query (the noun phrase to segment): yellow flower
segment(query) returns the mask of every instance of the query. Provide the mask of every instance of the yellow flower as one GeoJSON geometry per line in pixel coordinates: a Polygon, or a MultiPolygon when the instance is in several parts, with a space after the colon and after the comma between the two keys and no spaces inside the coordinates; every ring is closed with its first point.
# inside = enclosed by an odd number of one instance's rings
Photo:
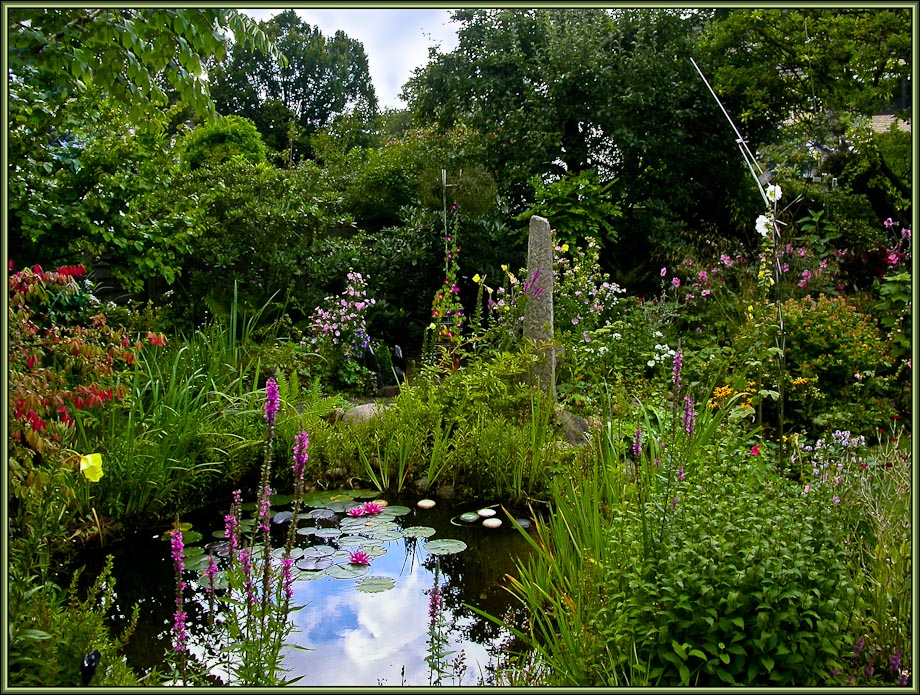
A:
{"type": "Polygon", "coordinates": [[[103,475],[102,466],[102,459],[101,454],[96,453],[85,455],[80,457],[80,470],[87,479],[92,482],[98,482],[103,475]]]}
{"type": "Polygon", "coordinates": [[[478,273],[474,275],[472,279],[474,283],[478,284],[481,282],[481,278],[479,274],[478,273]]]}
{"type": "Polygon", "coordinates": [[[562,252],[567,252],[569,248],[568,244],[566,244],[564,243],[561,247],[562,252]]]}
{"type": "Polygon", "coordinates": [[[508,272],[508,266],[507,264],[503,264],[500,266],[503,272],[508,272]]]}
{"type": "Polygon", "coordinates": [[[437,327],[435,323],[433,322],[429,324],[429,329],[431,330],[435,330],[437,327]]]}

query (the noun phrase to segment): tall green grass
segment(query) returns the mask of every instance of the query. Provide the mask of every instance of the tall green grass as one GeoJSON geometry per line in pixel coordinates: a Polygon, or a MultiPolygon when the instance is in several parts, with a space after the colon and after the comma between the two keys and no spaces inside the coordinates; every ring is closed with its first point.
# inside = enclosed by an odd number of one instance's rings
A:
{"type": "Polygon", "coordinates": [[[261,365],[258,358],[250,358],[252,332],[258,321],[258,314],[240,317],[234,308],[228,320],[217,320],[187,336],[176,336],[164,347],[148,345],[139,354],[124,384],[128,393],[122,402],[93,417],[79,418],[76,445],[78,451],[103,453],[103,476],[85,503],[111,519],[129,524],[167,518],[197,497],[208,498],[204,493],[213,485],[232,484],[257,461],[262,438],[258,397],[261,365]]]}

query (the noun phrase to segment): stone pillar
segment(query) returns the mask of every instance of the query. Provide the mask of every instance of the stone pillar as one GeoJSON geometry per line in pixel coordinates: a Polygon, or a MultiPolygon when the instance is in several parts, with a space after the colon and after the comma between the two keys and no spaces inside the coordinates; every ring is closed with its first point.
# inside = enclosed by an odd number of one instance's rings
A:
{"type": "Polygon", "coordinates": [[[524,338],[532,341],[540,358],[532,375],[532,380],[539,385],[552,401],[555,401],[555,364],[553,306],[553,267],[554,249],[551,229],[548,220],[537,215],[530,218],[526,285],[528,298],[526,305],[524,321],[524,338]]]}

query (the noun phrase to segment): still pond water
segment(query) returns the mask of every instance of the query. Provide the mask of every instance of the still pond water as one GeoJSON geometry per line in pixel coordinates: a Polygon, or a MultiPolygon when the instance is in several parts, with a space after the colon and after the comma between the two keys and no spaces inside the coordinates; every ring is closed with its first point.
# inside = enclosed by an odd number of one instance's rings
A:
{"type": "MultiPolygon", "coordinates": [[[[442,678],[442,684],[472,686],[492,683],[491,670],[509,648],[517,648],[508,632],[471,610],[469,606],[519,622],[523,616],[518,604],[506,590],[508,574],[515,574],[515,559],[525,558],[531,547],[518,529],[514,528],[499,505],[490,506],[505,523],[495,530],[459,519],[460,515],[481,509],[477,505],[450,506],[445,501],[428,510],[417,507],[417,498],[389,499],[390,506],[406,510],[387,519],[393,539],[369,541],[377,544],[366,577],[383,578],[387,590],[371,593],[359,590],[361,579],[339,579],[322,572],[302,571],[295,576],[293,605],[304,607],[292,614],[294,628],[287,642],[303,649],[287,649],[283,664],[288,678],[300,677],[297,686],[428,686],[433,676],[426,659],[429,653],[429,601],[437,564],[448,644],[447,666],[462,654],[462,663],[442,678]],[[467,547],[460,552],[436,554],[426,551],[426,543],[446,539],[461,541],[467,547]],[[429,539],[404,537],[403,529],[428,528],[429,539]]],[[[119,614],[129,614],[134,603],[140,603],[141,620],[126,649],[129,664],[142,673],[155,666],[164,671],[163,658],[169,649],[175,587],[169,543],[150,535],[99,551],[113,555],[119,614]]],[[[309,532],[314,529],[335,529],[349,518],[342,510],[333,517],[302,518],[322,505],[301,508],[296,545],[304,550],[336,550],[339,564],[344,551],[356,549],[353,531],[342,536],[317,537],[309,532]]],[[[204,538],[196,545],[207,546],[221,536],[225,509],[199,515],[193,526],[204,538]]],[[[202,595],[191,595],[197,582],[191,581],[186,597],[186,609],[194,616],[196,604],[207,605],[202,595]]],[[[288,521],[273,528],[273,538],[282,547],[288,521]]],[[[87,576],[101,561],[101,556],[87,559],[87,576]]],[[[205,623],[201,619],[192,625],[192,636],[205,623]]],[[[273,504],[272,513],[291,507],[273,504]]]]}

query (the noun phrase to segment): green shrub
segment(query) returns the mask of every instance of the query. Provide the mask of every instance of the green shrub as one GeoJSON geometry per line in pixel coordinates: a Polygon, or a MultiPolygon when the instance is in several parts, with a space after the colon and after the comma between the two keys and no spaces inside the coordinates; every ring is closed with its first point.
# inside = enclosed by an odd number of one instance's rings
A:
{"type": "Polygon", "coordinates": [[[786,372],[789,384],[787,414],[791,426],[823,430],[844,429],[859,432],[872,432],[888,423],[893,412],[893,400],[897,394],[892,381],[892,362],[885,350],[886,344],[874,318],[859,312],[844,298],[819,297],[790,300],[783,304],[786,341],[786,372]]]}
{"type": "Polygon", "coordinates": [[[218,164],[234,157],[239,157],[253,164],[266,162],[267,149],[258,130],[253,122],[243,117],[232,115],[219,117],[215,122],[202,125],[185,135],[179,147],[183,160],[192,171],[206,164],[218,164]]]}
{"type": "Polygon", "coordinates": [[[9,678],[8,685],[15,687],[54,687],[75,688],[83,685],[80,666],[84,655],[96,650],[100,652],[99,665],[89,684],[93,686],[138,686],[137,677],[127,665],[122,652],[133,632],[138,616],[139,605],[134,606],[132,617],[123,633],[116,637],[110,633],[110,612],[116,605],[115,581],[111,574],[113,556],[108,556],[105,565],[81,600],[78,584],[82,569],[74,572],[69,589],[65,591],[52,583],[38,584],[34,579],[26,579],[19,573],[32,558],[18,558],[10,572],[8,661],[5,665],[9,678]]]}
{"type": "Polygon", "coordinates": [[[652,684],[708,686],[727,685],[807,686],[828,684],[835,669],[840,669],[847,646],[840,636],[846,633],[853,605],[853,591],[847,565],[847,553],[833,518],[834,508],[816,508],[800,489],[757,470],[757,463],[738,465],[743,455],[738,451],[721,462],[722,469],[680,489],[673,502],[675,512],[661,541],[644,561],[628,568],[608,567],[607,579],[613,590],[609,602],[622,607],[612,614],[614,640],[624,648],[634,641],[638,664],[648,665],[641,676],[652,684]]]}

